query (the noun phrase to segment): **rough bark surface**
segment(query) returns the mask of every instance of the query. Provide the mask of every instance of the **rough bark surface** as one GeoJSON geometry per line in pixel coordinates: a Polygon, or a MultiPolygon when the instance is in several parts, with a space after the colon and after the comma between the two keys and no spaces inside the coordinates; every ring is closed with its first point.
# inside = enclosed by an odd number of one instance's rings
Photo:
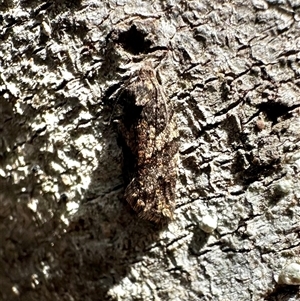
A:
{"type": "MultiPolygon", "coordinates": [[[[299,256],[300,193],[299,184],[300,156],[300,75],[299,52],[300,2],[283,0],[223,1],[140,1],[99,1],[33,1],[1,0],[0,5],[0,268],[0,300],[211,300],[299,300],[298,286],[281,284],[277,277],[287,264],[294,268],[299,256]],[[180,150],[174,219],[165,228],[140,219],[124,200],[124,186],[122,164],[122,150],[118,142],[115,124],[115,95],[134,72],[149,62],[156,71],[157,77],[176,113],[180,140],[180,150]]],[[[293,283],[300,282],[296,275],[293,283]]]]}

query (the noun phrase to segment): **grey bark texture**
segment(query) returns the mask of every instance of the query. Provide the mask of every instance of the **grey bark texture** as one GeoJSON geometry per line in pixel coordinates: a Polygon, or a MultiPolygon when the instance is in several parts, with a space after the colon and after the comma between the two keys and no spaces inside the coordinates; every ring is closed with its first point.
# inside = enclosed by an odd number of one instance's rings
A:
{"type": "Polygon", "coordinates": [[[84,1],[33,1],[1,0],[0,5],[0,294],[0,300],[173,300],[230,300],[299,300],[299,254],[300,196],[299,181],[300,159],[300,28],[300,2],[283,0],[195,1],[88,0],[84,1]],[[174,106],[180,138],[180,151],[174,220],[164,227],[139,219],[123,198],[124,191],[121,149],[115,127],[115,95],[132,73],[145,64],[151,64],[167,97],[174,106]]]}

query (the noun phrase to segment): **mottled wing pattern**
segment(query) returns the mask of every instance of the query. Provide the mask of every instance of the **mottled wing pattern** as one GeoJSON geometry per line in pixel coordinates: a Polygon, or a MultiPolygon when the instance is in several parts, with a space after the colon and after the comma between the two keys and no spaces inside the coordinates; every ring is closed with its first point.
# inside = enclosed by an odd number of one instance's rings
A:
{"type": "Polygon", "coordinates": [[[124,113],[122,119],[119,124],[119,130],[123,141],[124,167],[125,177],[128,184],[125,190],[125,199],[137,213],[139,217],[158,223],[168,219],[172,219],[175,205],[175,188],[177,176],[178,132],[174,112],[170,102],[166,97],[156,77],[155,72],[151,67],[147,66],[142,68],[134,74],[126,85],[119,98],[124,108],[124,113]]]}

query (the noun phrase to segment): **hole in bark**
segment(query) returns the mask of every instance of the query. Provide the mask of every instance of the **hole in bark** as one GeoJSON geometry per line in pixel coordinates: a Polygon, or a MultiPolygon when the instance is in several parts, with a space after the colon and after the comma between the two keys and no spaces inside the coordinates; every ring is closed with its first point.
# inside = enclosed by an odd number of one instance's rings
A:
{"type": "Polygon", "coordinates": [[[267,103],[262,103],[258,105],[259,110],[266,113],[268,119],[274,123],[272,124],[276,124],[278,121],[277,122],[278,117],[282,116],[288,113],[288,112],[292,109],[284,104],[277,102],[265,102],[267,103]]]}
{"type": "Polygon", "coordinates": [[[243,181],[245,185],[249,185],[256,181],[259,181],[262,177],[266,177],[271,175],[277,171],[279,170],[278,164],[280,163],[278,159],[274,159],[273,162],[269,163],[270,164],[253,165],[246,169],[243,173],[243,181]]]}
{"type": "Polygon", "coordinates": [[[135,55],[138,54],[147,52],[151,44],[151,42],[144,39],[148,35],[141,32],[137,29],[135,25],[133,25],[129,30],[120,34],[119,37],[118,42],[122,45],[125,50],[135,55]]]}

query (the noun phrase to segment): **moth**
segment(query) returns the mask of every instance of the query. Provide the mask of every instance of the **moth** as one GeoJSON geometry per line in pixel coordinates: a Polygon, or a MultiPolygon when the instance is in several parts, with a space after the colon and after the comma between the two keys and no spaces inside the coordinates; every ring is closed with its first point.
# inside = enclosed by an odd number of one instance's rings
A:
{"type": "Polygon", "coordinates": [[[175,115],[172,104],[165,94],[162,87],[157,79],[155,70],[150,65],[145,65],[133,74],[125,84],[118,98],[118,102],[121,104],[123,113],[118,124],[118,129],[120,136],[120,140],[123,150],[123,163],[124,175],[126,187],[124,197],[140,218],[146,219],[158,223],[162,223],[173,218],[173,214],[175,206],[175,192],[177,176],[178,144],[178,132],[175,115]]]}

